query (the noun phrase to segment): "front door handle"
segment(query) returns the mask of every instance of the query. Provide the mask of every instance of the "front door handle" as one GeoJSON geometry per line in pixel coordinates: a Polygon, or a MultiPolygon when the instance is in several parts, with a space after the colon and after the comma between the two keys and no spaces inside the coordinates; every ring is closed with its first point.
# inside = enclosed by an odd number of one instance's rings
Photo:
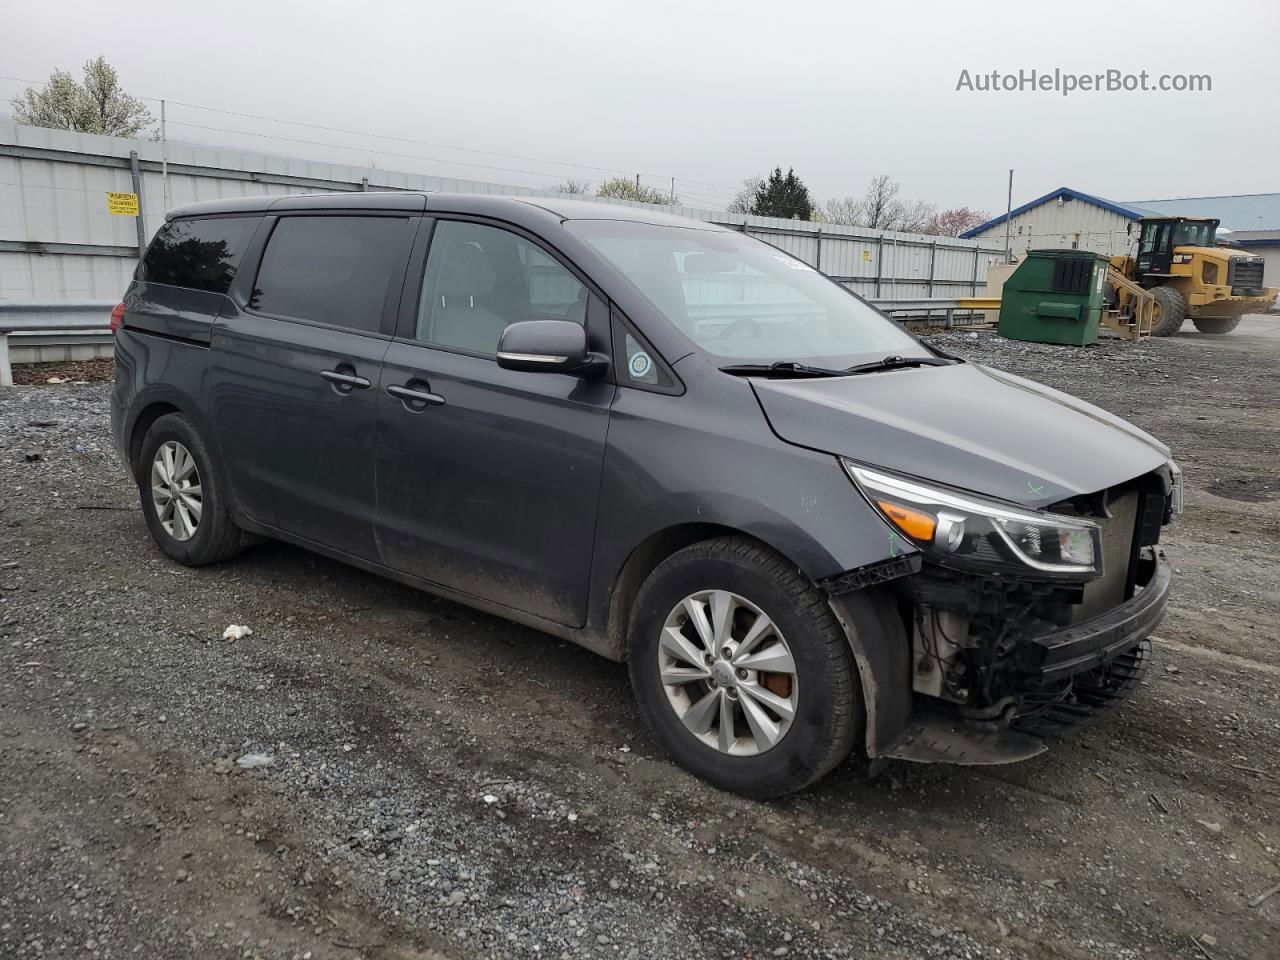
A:
{"type": "Polygon", "coordinates": [[[345,387],[349,390],[353,388],[366,389],[372,385],[370,380],[352,373],[347,373],[340,370],[321,370],[320,375],[327,380],[341,387],[345,387]]]}
{"type": "Polygon", "coordinates": [[[438,394],[421,389],[415,389],[408,386],[393,385],[387,387],[387,393],[403,401],[412,409],[423,409],[427,406],[437,406],[446,404],[445,398],[438,394]]]}

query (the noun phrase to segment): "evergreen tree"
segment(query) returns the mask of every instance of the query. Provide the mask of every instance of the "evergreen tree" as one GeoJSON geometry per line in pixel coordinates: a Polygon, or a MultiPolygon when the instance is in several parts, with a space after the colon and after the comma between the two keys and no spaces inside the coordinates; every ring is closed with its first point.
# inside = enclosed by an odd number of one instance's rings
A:
{"type": "Polygon", "coordinates": [[[804,220],[810,220],[815,208],[807,188],[790,167],[785,176],[777,166],[774,171],[757,188],[750,212],[755,215],[804,220]]]}

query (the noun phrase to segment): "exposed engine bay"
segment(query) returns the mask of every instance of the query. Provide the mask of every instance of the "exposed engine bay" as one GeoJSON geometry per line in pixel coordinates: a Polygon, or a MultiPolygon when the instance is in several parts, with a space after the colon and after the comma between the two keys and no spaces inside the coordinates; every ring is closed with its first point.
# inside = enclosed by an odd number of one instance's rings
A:
{"type": "Polygon", "coordinates": [[[1076,625],[1108,626],[1105,621],[1153,587],[1158,563],[1155,549],[1169,508],[1166,493],[1154,478],[1140,478],[1126,485],[1056,505],[1052,512],[1091,518],[1102,530],[1103,574],[1082,584],[969,575],[926,561],[919,573],[893,583],[910,608],[912,647],[912,688],[916,694],[955,703],[967,726],[986,731],[1011,728],[1040,736],[1058,734],[1088,721],[1130,693],[1139,682],[1149,658],[1149,641],[1126,630],[1071,630],[1076,625]]]}

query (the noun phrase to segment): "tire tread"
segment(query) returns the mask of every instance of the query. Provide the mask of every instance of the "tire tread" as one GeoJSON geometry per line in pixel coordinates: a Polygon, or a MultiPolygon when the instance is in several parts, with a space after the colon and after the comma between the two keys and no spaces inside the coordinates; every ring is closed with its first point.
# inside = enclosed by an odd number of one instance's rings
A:
{"type": "Polygon", "coordinates": [[[226,506],[231,500],[223,478],[217,474],[213,460],[203,439],[189,419],[180,413],[169,413],[156,419],[149,427],[141,445],[141,455],[136,474],[143,511],[154,538],[170,557],[185,565],[200,566],[226,561],[239,554],[246,544],[245,534],[235,523],[226,506]],[[149,495],[150,462],[153,448],[166,432],[175,434],[193,453],[200,468],[202,486],[208,489],[200,525],[209,524],[209,533],[200,540],[201,531],[190,541],[172,541],[184,545],[176,550],[171,548],[160,538],[169,536],[162,529],[158,529],[149,495]]]}
{"type": "Polygon", "coordinates": [[[839,679],[825,710],[829,723],[817,757],[811,756],[803,767],[793,768],[783,781],[737,791],[757,799],[767,799],[803,789],[820,779],[846,759],[854,748],[861,727],[862,713],[856,671],[848,641],[825,597],[795,565],[768,546],[746,537],[729,535],[698,542],[675,552],[655,568],[642,587],[633,610],[642,609],[647,592],[661,579],[663,573],[693,560],[706,559],[735,561],[774,582],[807,626],[807,640],[829,675],[839,679]]]}

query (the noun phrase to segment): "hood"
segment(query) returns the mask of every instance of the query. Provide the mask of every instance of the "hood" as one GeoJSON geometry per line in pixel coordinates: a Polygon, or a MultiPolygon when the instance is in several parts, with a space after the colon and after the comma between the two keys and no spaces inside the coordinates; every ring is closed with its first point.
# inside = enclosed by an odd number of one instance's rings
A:
{"type": "Polygon", "coordinates": [[[975,364],[965,363],[942,367],[911,368],[839,378],[751,381],[773,431],[787,442],[1031,507],[1044,507],[1071,496],[1098,491],[1158,468],[1170,456],[1167,447],[1126,421],[1071,396],[1017,376],[975,364]]]}
{"type": "Polygon", "coordinates": [[[1199,255],[1205,257],[1221,259],[1229,259],[1235,257],[1255,258],[1259,256],[1239,248],[1223,247],[1217,246],[1213,247],[1195,246],[1177,246],[1173,252],[1177,255],[1199,255]]]}

